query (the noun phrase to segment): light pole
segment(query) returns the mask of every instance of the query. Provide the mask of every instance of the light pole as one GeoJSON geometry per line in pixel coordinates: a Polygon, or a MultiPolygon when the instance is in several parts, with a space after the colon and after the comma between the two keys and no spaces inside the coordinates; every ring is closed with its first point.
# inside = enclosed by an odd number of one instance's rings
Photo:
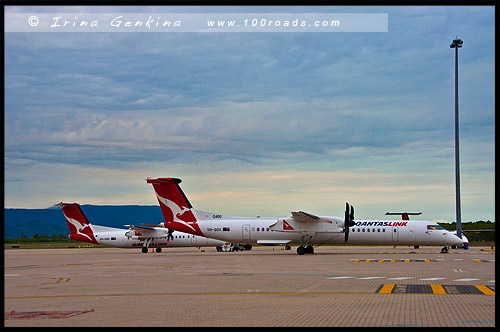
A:
{"type": "Polygon", "coordinates": [[[457,38],[452,43],[449,48],[455,48],[455,164],[456,186],[456,213],[457,235],[462,239],[461,215],[460,198],[460,178],[459,155],[459,115],[458,92],[458,49],[462,47],[463,41],[457,38]]]}

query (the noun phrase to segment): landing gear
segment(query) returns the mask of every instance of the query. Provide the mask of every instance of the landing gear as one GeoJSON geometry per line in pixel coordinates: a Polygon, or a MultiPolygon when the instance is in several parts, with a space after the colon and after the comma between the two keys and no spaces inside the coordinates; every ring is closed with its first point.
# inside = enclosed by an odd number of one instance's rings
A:
{"type": "MultiPolygon", "coordinates": [[[[146,253],[148,252],[148,248],[151,243],[153,239],[154,238],[150,238],[145,241],[142,249],[142,253],[146,253]]],[[[162,250],[158,248],[160,251],[162,250]]],[[[153,250],[154,252],[154,249],[153,250]]]]}
{"type": "Polygon", "coordinates": [[[291,250],[291,246],[287,245],[285,245],[285,250],[291,250]]]}
{"type": "Polygon", "coordinates": [[[163,248],[156,248],[156,252],[159,253],[161,253],[162,249],[163,248]]]}
{"type": "Polygon", "coordinates": [[[446,246],[441,249],[441,253],[448,253],[448,247],[446,246]]]}
{"type": "Polygon", "coordinates": [[[299,255],[308,254],[312,254],[314,253],[314,249],[312,245],[307,243],[311,240],[313,236],[311,234],[303,233],[302,237],[301,238],[301,245],[297,248],[297,252],[299,255]],[[303,246],[307,244],[307,246],[305,247],[303,246]]]}
{"type": "Polygon", "coordinates": [[[299,255],[308,254],[314,254],[314,247],[311,245],[309,245],[305,247],[304,246],[300,246],[297,248],[297,252],[299,255]]]}

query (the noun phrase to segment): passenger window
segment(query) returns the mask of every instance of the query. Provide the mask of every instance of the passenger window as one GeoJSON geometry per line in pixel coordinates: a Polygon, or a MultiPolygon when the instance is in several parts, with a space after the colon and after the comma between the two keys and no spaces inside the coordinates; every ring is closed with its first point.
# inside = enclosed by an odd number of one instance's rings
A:
{"type": "Polygon", "coordinates": [[[385,229],[381,230],[384,232],[385,232],[385,229]]]}
{"type": "Polygon", "coordinates": [[[362,232],[365,232],[365,229],[363,227],[362,232]]]}
{"type": "Polygon", "coordinates": [[[257,227],[257,231],[259,231],[259,227],[257,227]]]}
{"type": "Polygon", "coordinates": [[[372,229],[372,232],[375,232],[375,229],[372,229]]]}
{"type": "Polygon", "coordinates": [[[377,229],[378,232],[380,232],[380,229],[377,229]]]}
{"type": "Polygon", "coordinates": [[[265,230],[270,231],[269,227],[265,230]]]}

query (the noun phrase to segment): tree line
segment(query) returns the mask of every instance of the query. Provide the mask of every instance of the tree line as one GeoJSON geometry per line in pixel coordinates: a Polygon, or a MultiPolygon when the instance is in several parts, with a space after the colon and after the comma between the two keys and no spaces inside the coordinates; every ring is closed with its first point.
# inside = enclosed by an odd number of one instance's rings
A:
{"type": "Polygon", "coordinates": [[[50,235],[50,236],[42,233],[40,234],[36,233],[31,237],[27,237],[26,235],[22,235],[18,238],[13,238],[5,239],[5,243],[20,243],[41,242],[76,242],[75,240],[69,239],[67,235],[61,234],[54,234],[50,235]]]}
{"type": "MultiPolygon", "coordinates": [[[[466,236],[469,241],[474,242],[478,241],[495,242],[495,223],[488,220],[489,221],[462,222],[462,231],[465,231],[466,236]],[[478,232],[473,232],[476,230],[478,232]]],[[[446,229],[451,231],[456,230],[456,222],[451,223],[439,223],[442,227],[446,229]]]]}

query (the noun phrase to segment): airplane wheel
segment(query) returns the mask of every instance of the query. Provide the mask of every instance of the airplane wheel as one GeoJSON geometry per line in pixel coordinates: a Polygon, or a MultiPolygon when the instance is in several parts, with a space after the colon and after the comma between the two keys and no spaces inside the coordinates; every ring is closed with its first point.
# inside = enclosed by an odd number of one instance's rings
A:
{"type": "Polygon", "coordinates": [[[144,247],[142,249],[142,253],[147,253],[148,252],[148,248],[144,247]]]}
{"type": "Polygon", "coordinates": [[[285,246],[285,250],[291,250],[291,246],[287,245],[285,246]]]}
{"type": "Polygon", "coordinates": [[[162,249],[163,248],[156,248],[156,252],[159,253],[161,253],[162,249]]]}
{"type": "Polygon", "coordinates": [[[447,247],[443,247],[441,251],[441,253],[448,253],[448,248],[447,247]]]}
{"type": "Polygon", "coordinates": [[[305,249],[305,253],[310,254],[314,254],[314,247],[312,245],[308,245],[305,249]]]}
{"type": "Polygon", "coordinates": [[[297,254],[302,255],[304,255],[306,251],[304,247],[303,246],[299,246],[297,249],[297,254]]]}

